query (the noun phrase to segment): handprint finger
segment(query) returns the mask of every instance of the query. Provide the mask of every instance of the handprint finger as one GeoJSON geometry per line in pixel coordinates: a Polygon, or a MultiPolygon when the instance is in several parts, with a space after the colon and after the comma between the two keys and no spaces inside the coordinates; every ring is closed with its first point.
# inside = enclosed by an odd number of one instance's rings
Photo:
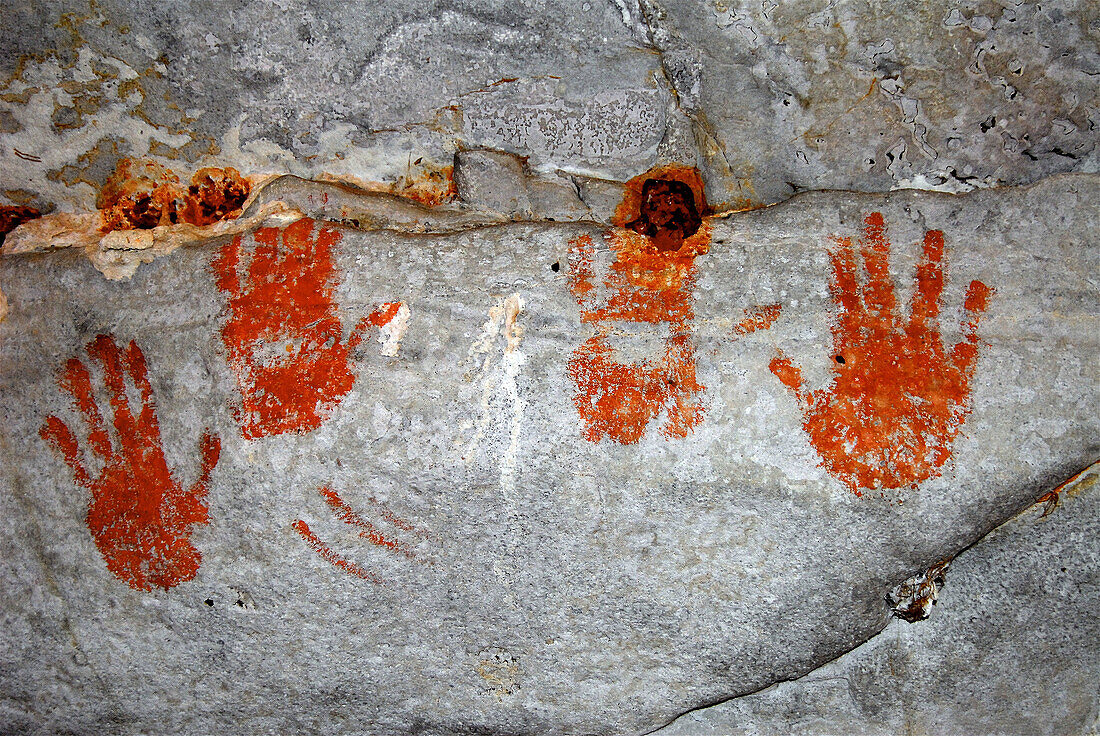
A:
{"type": "Polygon", "coordinates": [[[98,335],[87,347],[88,355],[99,362],[103,370],[104,383],[108,390],[108,399],[112,407],[114,418],[113,424],[122,450],[127,453],[132,453],[139,448],[139,439],[135,421],[129,407],[129,402],[126,396],[122,360],[122,352],[110,335],[98,335]]]}
{"type": "MultiPolygon", "coordinates": [[[[255,244],[251,250],[250,261],[245,268],[246,276],[254,294],[258,288],[265,294],[271,294],[272,285],[278,283],[275,279],[280,275],[273,266],[280,262],[279,229],[270,227],[260,229],[254,232],[252,238],[255,244]]],[[[282,297],[283,286],[279,285],[279,292],[272,296],[277,300],[282,297]]],[[[287,258],[291,260],[295,257],[291,255],[287,258]]]]}
{"type": "Polygon", "coordinates": [[[350,335],[347,342],[348,347],[352,349],[356,348],[362,340],[366,332],[372,325],[370,316],[362,318],[357,322],[350,335]]]}
{"type": "Polygon", "coordinates": [[[366,330],[371,326],[382,328],[392,320],[397,314],[402,305],[402,302],[383,303],[369,315],[358,322],[348,341],[349,347],[355,348],[362,339],[366,330]]]}
{"type": "Polygon", "coordinates": [[[809,398],[803,384],[802,372],[780,349],[769,364],[769,369],[781,382],[794,392],[800,406],[805,408],[809,398]]]}
{"type": "Polygon", "coordinates": [[[973,280],[968,287],[964,304],[965,316],[961,324],[964,340],[953,347],[952,354],[952,359],[957,368],[964,372],[969,373],[977,356],[977,346],[979,341],[978,329],[981,316],[987,309],[993,290],[980,281],[973,280]]]}
{"type": "Polygon", "coordinates": [[[88,439],[92,452],[103,460],[108,462],[115,455],[105,423],[95,400],[87,367],[78,359],[74,358],[67,362],[60,381],[61,387],[73,397],[76,407],[82,415],[89,429],[88,439]]]}
{"type": "Polygon", "coordinates": [[[942,231],[932,230],[925,234],[922,258],[917,270],[917,285],[911,301],[911,323],[915,326],[929,326],[938,318],[944,279],[942,264],[944,249],[944,236],[942,231]]]}
{"type": "Polygon", "coordinates": [[[868,273],[868,280],[863,291],[864,303],[868,312],[884,317],[890,316],[895,308],[895,300],[894,285],[889,273],[888,263],[890,244],[886,234],[886,227],[881,213],[874,212],[865,217],[863,235],[860,242],[861,255],[868,273]]]}
{"type": "Polygon", "coordinates": [[[87,488],[91,488],[91,479],[79,456],[79,445],[71,430],[62,420],[55,416],[50,416],[40,429],[39,434],[42,439],[53,445],[61,452],[66,462],[73,471],[78,484],[87,488]]]}
{"type": "Polygon", "coordinates": [[[138,421],[139,429],[146,438],[153,440],[159,437],[159,427],[144,355],[135,341],[131,341],[125,355],[125,362],[126,370],[134,384],[140,391],[142,406],[138,421]]]}
{"type": "MultiPolygon", "coordinates": [[[[318,251],[329,252],[337,246],[341,238],[340,234],[336,230],[326,227],[322,227],[317,233],[313,247],[318,251]]],[[[309,235],[312,228],[312,221],[307,221],[310,227],[306,229],[304,235],[306,242],[310,241],[309,235]]]]}
{"type": "Polygon", "coordinates": [[[217,464],[220,458],[221,446],[220,438],[209,431],[204,431],[200,441],[201,464],[199,477],[191,487],[190,494],[193,498],[204,498],[209,488],[210,477],[213,469],[217,464]]]}
{"type": "Polygon", "coordinates": [[[833,238],[829,252],[832,268],[830,290],[835,301],[841,308],[838,325],[841,332],[850,333],[855,327],[862,309],[859,294],[854,248],[850,238],[833,238]]]}
{"type": "Polygon", "coordinates": [[[229,293],[232,297],[240,294],[240,281],[238,270],[242,239],[240,235],[232,239],[230,244],[223,248],[211,263],[211,268],[216,275],[216,284],[219,290],[229,293]]]}

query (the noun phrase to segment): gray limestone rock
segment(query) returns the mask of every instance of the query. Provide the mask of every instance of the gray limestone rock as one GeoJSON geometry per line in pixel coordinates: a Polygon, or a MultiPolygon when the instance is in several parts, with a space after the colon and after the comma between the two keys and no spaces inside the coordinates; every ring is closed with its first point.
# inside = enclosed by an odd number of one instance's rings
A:
{"type": "Polygon", "coordinates": [[[759,693],[687,714],[653,736],[735,736],[916,733],[939,734],[1069,735],[1095,733],[1100,709],[1100,626],[1094,613],[1100,602],[1100,574],[1095,541],[1100,533],[1100,504],[1095,467],[1075,491],[1064,493],[1056,510],[1040,504],[995,530],[953,561],[932,617],[914,625],[896,619],[870,641],[797,681],[777,684],[759,693]]]}
{"type": "Polygon", "coordinates": [[[534,170],[622,181],[667,160],[699,165],[704,170],[709,200],[721,209],[773,203],[802,190],[827,188],[883,191],[905,187],[962,191],[999,184],[1028,183],[1055,172],[1096,172],[1098,51],[1095,8],[1086,1],[992,4],[977,2],[739,2],[691,0],[602,0],[591,2],[477,2],[445,7],[397,0],[346,3],[311,0],[161,3],[138,0],[52,0],[0,5],[4,35],[0,42],[0,195],[6,203],[69,211],[90,210],[98,189],[123,157],[147,156],[187,173],[201,166],[233,166],[247,175],[329,176],[351,181],[406,183],[450,166],[455,151],[482,147],[527,157],[534,170]]]}
{"type": "Polygon", "coordinates": [[[677,254],[661,253],[636,233],[582,224],[517,223],[437,236],[361,230],[309,219],[179,250],[140,267],[130,281],[107,281],[76,252],[0,258],[10,313],[0,325],[0,483],[4,612],[0,731],[82,733],[643,733],[695,707],[799,677],[879,634],[891,616],[884,595],[906,579],[961,551],[1099,455],[1096,258],[1098,176],[1065,174],[1028,187],[971,193],[805,194],[779,206],[707,220],[677,254]]]}
{"type": "Polygon", "coordinates": [[[662,68],[693,128],[712,201],[735,204],[742,200],[774,202],[800,190],[828,188],[872,191],[899,188],[927,188],[955,191],[1032,181],[1056,171],[1096,171],[1100,57],[1094,10],[1088,2],[1021,3],[945,2],[775,2],[638,0],[629,11],[650,43],[662,52],[662,68]]]}

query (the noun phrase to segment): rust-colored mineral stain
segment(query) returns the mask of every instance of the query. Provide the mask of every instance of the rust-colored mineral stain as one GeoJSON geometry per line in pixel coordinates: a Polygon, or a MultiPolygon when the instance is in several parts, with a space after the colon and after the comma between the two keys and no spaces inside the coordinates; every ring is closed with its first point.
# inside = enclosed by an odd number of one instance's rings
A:
{"type": "Polygon", "coordinates": [[[183,195],[177,174],[152,161],[139,159],[123,158],[99,192],[96,203],[102,219],[101,230],[105,232],[117,230],[148,229],[164,225],[174,224],[179,221],[179,212],[183,205],[183,195]]]}
{"type": "Polygon", "coordinates": [[[200,226],[237,216],[250,192],[250,184],[233,167],[221,168],[209,167],[201,169],[194,174],[184,200],[183,210],[180,215],[181,221],[200,226]]]}
{"type": "Polygon", "coordinates": [[[0,245],[2,245],[7,234],[23,223],[41,217],[40,211],[32,207],[26,206],[0,206],[0,245]]]}
{"type": "Polygon", "coordinates": [[[768,330],[780,316],[782,309],[780,304],[768,304],[746,309],[745,316],[732,330],[735,338],[745,336],[760,330],[768,330]]]}
{"type": "Polygon", "coordinates": [[[41,217],[40,211],[32,207],[26,206],[0,206],[0,243],[3,243],[3,236],[10,232],[20,225],[27,221],[41,217]]]}
{"type": "Polygon", "coordinates": [[[454,181],[453,172],[453,166],[444,166],[437,169],[425,169],[413,177],[393,188],[393,193],[418,202],[424,205],[431,207],[452,202],[457,198],[457,187],[454,181]]]}
{"type": "Polygon", "coordinates": [[[770,362],[771,371],[795,394],[805,419],[804,426],[826,469],[859,496],[862,490],[909,487],[941,474],[963,422],[971,410],[971,384],[978,355],[978,325],[994,290],[977,280],[970,282],[964,304],[963,339],[948,352],[942,342],[938,322],[944,283],[944,235],[939,230],[926,233],[908,320],[898,315],[894,286],[888,271],[889,242],[881,213],[867,215],[857,250],[868,275],[865,283],[860,284],[856,249],[850,237],[834,238],[830,254],[832,268],[830,292],[839,312],[832,327],[831,384],[826,390],[805,390],[800,369],[781,353],[770,362]]]}
{"type": "Polygon", "coordinates": [[[707,252],[711,233],[702,218],[706,211],[701,178],[695,169],[669,164],[628,181],[622,204],[617,209],[612,222],[621,227],[609,236],[614,259],[602,281],[605,296],[602,300],[594,283],[595,243],[586,235],[571,242],[570,290],[582,308],[581,321],[595,325],[597,333],[574,351],[567,369],[578,390],[573,400],[584,424],[583,436],[596,443],[605,437],[625,445],[638,442],[654,419],[664,412],[665,418],[661,431],[667,438],[684,437],[702,421],[703,409],[697,398],[704,387],[697,382],[692,333],[694,257],[707,252]],[[668,335],[662,339],[663,348],[647,360],[627,362],[618,361],[611,339],[616,323],[667,325],[668,335]]]}
{"type": "Polygon", "coordinates": [[[122,158],[96,198],[102,220],[101,231],[106,232],[117,230],[150,229],[161,226],[185,223],[201,226],[237,216],[250,191],[250,183],[234,168],[204,168],[195,173],[188,188],[184,189],[175,173],[152,160],[122,158]]]}
{"type": "Polygon", "coordinates": [[[71,396],[88,429],[87,445],[101,466],[94,474],[86,467],[74,432],[57,416],[48,417],[39,435],[57,448],[73,471],[77,484],[92,492],[87,514],[88,528],[110,571],[133,588],[149,592],[154,586],[167,589],[196,576],[202,555],[189,539],[194,525],[208,523],[206,500],[212,470],[220,459],[220,439],[207,431],[200,440],[201,464],[197,481],[185,492],[167,466],[144,355],[133,340],[124,352],[109,335],[100,335],[87,345],[88,356],[100,365],[105,389],[112,410],[113,442],[96,400],[89,370],[79,358],[68,360],[60,380],[61,389],[71,396]],[[141,409],[135,417],[126,394],[125,379],[127,374],[140,395],[141,409]]]}
{"type": "Polygon", "coordinates": [[[386,303],[360,322],[345,340],[334,297],[338,281],[332,253],[342,235],[328,228],[315,229],[315,221],[303,218],[283,229],[261,228],[253,234],[254,245],[247,263],[242,263],[242,237],[238,237],[224,246],[212,265],[218,288],[229,296],[229,318],[221,333],[242,399],[236,413],[244,438],[253,439],[290,432],[303,433],[318,428],[353,386],[355,378],[351,366],[351,351],[360,343],[366,328],[385,325],[399,310],[401,303],[386,303]]]}

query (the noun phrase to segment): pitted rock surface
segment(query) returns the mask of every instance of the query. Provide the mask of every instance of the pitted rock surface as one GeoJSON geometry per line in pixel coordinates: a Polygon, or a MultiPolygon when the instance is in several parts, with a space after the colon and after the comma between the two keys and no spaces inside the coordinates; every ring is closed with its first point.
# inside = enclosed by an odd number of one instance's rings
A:
{"type": "Polygon", "coordinates": [[[615,0],[611,2],[482,2],[446,8],[397,0],[347,4],[323,2],[153,4],[128,0],[54,0],[5,4],[0,10],[6,33],[0,41],[0,194],[9,204],[64,211],[85,211],[122,157],[150,156],[174,169],[229,165],[243,172],[410,184],[440,175],[460,150],[483,148],[529,157],[531,166],[548,177],[596,177],[620,182],[668,160],[699,164],[705,174],[710,202],[725,209],[770,204],[807,189],[886,191],[900,187],[956,191],[1033,182],[1051,173],[1097,171],[1098,54],[1095,9],[1087,1],[993,4],[978,2],[738,2],[691,0],[615,0]]]}

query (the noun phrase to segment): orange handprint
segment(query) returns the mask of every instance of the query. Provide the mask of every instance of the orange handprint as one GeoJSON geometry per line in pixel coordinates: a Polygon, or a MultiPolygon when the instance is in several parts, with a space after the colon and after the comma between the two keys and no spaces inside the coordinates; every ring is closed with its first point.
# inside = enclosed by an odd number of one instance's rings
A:
{"type": "Polygon", "coordinates": [[[613,221],[619,228],[609,238],[615,257],[603,280],[603,296],[593,282],[595,245],[589,235],[571,241],[570,290],[582,308],[581,321],[596,326],[596,333],[574,351],[567,368],[577,390],[573,400],[584,425],[583,436],[594,443],[605,437],[624,445],[638,443],[655,417],[666,416],[661,431],[668,438],[685,438],[704,418],[699,396],[704,388],[697,379],[693,336],[695,257],[708,251],[711,229],[702,216],[706,211],[702,179],[696,169],[667,164],[631,180],[613,221]],[[661,337],[662,347],[642,360],[624,361],[611,343],[612,335],[620,325],[665,327],[668,334],[661,337]]]}
{"type": "Polygon", "coordinates": [[[202,457],[199,477],[186,493],[167,467],[144,355],[134,341],[123,352],[109,335],[100,335],[86,345],[89,356],[101,365],[104,383],[113,414],[114,443],[98,407],[87,367],[77,357],[68,361],[60,380],[61,388],[73,397],[75,407],[88,425],[88,441],[92,454],[103,464],[94,479],[82,461],[78,441],[68,426],[57,416],[48,417],[39,434],[59,450],[74,473],[77,483],[92,492],[86,520],[94,540],[112,573],[135,589],[150,591],[153,585],[167,589],[196,576],[202,555],[189,539],[193,525],[208,523],[208,511],[205,501],[212,470],[220,458],[220,439],[206,431],[199,444],[202,457]],[[125,386],[125,374],[129,375],[141,398],[141,410],[137,418],[132,414],[125,386]]]}
{"type": "Polygon", "coordinates": [[[771,361],[770,369],[796,396],[805,419],[804,426],[826,469],[859,496],[862,489],[897,488],[918,483],[940,474],[970,408],[971,384],[978,353],[978,325],[993,290],[976,279],[969,284],[964,304],[963,341],[946,351],[937,325],[944,282],[943,263],[944,233],[936,230],[926,232],[908,321],[897,314],[893,284],[888,271],[889,242],[881,213],[867,215],[858,249],[869,278],[860,286],[855,251],[851,238],[834,238],[830,254],[832,269],[829,290],[840,311],[832,330],[832,384],[825,390],[806,391],[800,369],[781,353],[771,361]]]}
{"type": "Polygon", "coordinates": [[[356,380],[351,367],[352,352],[370,326],[382,328],[396,317],[402,303],[385,303],[360,321],[345,340],[334,297],[338,279],[332,254],[342,235],[329,227],[314,231],[314,220],[301,219],[283,229],[261,228],[252,235],[256,245],[242,265],[242,240],[239,236],[225,246],[212,264],[218,288],[229,295],[229,318],[221,334],[243,400],[236,411],[243,437],[253,439],[290,432],[304,433],[316,429],[351,390],[356,380]]]}

